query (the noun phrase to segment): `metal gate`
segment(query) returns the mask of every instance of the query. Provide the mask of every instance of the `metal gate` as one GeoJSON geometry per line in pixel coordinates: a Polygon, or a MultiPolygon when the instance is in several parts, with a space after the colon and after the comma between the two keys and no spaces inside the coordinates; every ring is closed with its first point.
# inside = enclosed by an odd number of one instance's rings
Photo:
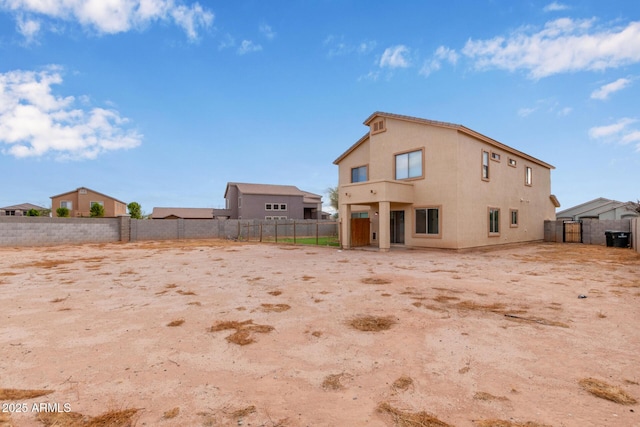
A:
{"type": "Polygon", "coordinates": [[[370,244],[370,218],[351,218],[351,247],[366,246],[370,244]]]}
{"type": "Polygon", "coordinates": [[[563,240],[567,243],[582,243],[582,221],[565,221],[563,224],[564,231],[564,235],[563,240]]]}

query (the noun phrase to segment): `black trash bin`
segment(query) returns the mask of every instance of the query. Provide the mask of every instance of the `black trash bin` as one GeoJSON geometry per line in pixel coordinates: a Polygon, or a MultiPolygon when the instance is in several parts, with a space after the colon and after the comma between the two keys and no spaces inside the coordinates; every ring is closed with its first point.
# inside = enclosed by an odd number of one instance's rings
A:
{"type": "Polygon", "coordinates": [[[612,247],[626,248],[629,247],[630,237],[630,232],[612,231],[605,232],[607,240],[607,246],[612,247]]]}
{"type": "Polygon", "coordinates": [[[605,231],[606,242],[606,246],[609,247],[613,247],[613,240],[612,231],[605,231]]]}

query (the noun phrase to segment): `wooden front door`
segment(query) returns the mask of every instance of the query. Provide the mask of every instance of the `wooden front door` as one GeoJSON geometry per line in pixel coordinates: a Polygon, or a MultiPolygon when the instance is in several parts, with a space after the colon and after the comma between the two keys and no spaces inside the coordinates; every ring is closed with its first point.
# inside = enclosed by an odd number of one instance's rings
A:
{"type": "Polygon", "coordinates": [[[351,247],[366,246],[370,245],[370,222],[369,218],[351,218],[351,247]]]}
{"type": "Polygon", "coordinates": [[[569,243],[582,243],[582,225],[581,221],[567,221],[563,223],[564,227],[564,242],[569,243]]]}

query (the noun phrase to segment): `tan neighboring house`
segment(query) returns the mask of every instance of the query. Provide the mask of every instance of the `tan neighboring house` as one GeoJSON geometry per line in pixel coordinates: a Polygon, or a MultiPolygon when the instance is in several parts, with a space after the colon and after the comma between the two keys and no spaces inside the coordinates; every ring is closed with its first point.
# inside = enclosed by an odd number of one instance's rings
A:
{"type": "Polygon", "coordinates": [[[555,220],[555,208],[559,206],[557,198],[551,194],[551,165],[461,125],[381,112],[375,112],[364,123],[370,130],[334,162],[339,168],[339,212],[342,245],[346,248],[365,245],[374,245],[384,252],[392,245],[460,249],[510,243],[544,240],[544,220],[555,220]]]}
{"type": "Polygon", "coordinates": [[[70,213],[70,217],[90,217],[90,209],[93,204],[101,204],[104,208],[104,217],[115,217],[127,214],[127,207],[125,202],[119,200],[85,187],[80,187],[75,190],[57,195],[51,197],[52,201],[52,216],[57,217],[57,209],[61,207],[65,207],[69,209],[70,213]]]}
{"type": "Polygon", "coordinates": [[[23,203],[23,204],[8,206],[0,208],[0,216],[27,216],[28,212],[33,209],[37,211],[42,215],[48,210],[46,208],[36,205],[29,203],[23,203]]]}

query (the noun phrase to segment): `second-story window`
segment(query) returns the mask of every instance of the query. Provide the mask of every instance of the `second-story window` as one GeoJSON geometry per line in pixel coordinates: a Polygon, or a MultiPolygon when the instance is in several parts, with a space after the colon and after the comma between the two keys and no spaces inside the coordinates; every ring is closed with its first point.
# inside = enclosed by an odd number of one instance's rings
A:
{"type": "Polygon", "coordinates": [[[530,186],[532,185],[532,168],[527,166],[526,168],[525,166],[525,185],[530,186]]]}
{"type": "Polygon", "coordinates": [[[363,182],[368,180],[367,173],[367,166],[359,166],[361,167],[352,168],[351,171],[351,181],[352,183],[363,182]]]}
{"type": "Polygon", "coordinates": [[[489,167],[490,169],[489,162],[489,152],[485,151],[482,151],[482,179],[488,181],[489,179],[489,167]]]}
{"type": "Polygon", "coordinates": [[[423,159],[422,150],[418,150],[414,151],[395,155],[395,179],[397,180],[423,177],[423,159]]]}

